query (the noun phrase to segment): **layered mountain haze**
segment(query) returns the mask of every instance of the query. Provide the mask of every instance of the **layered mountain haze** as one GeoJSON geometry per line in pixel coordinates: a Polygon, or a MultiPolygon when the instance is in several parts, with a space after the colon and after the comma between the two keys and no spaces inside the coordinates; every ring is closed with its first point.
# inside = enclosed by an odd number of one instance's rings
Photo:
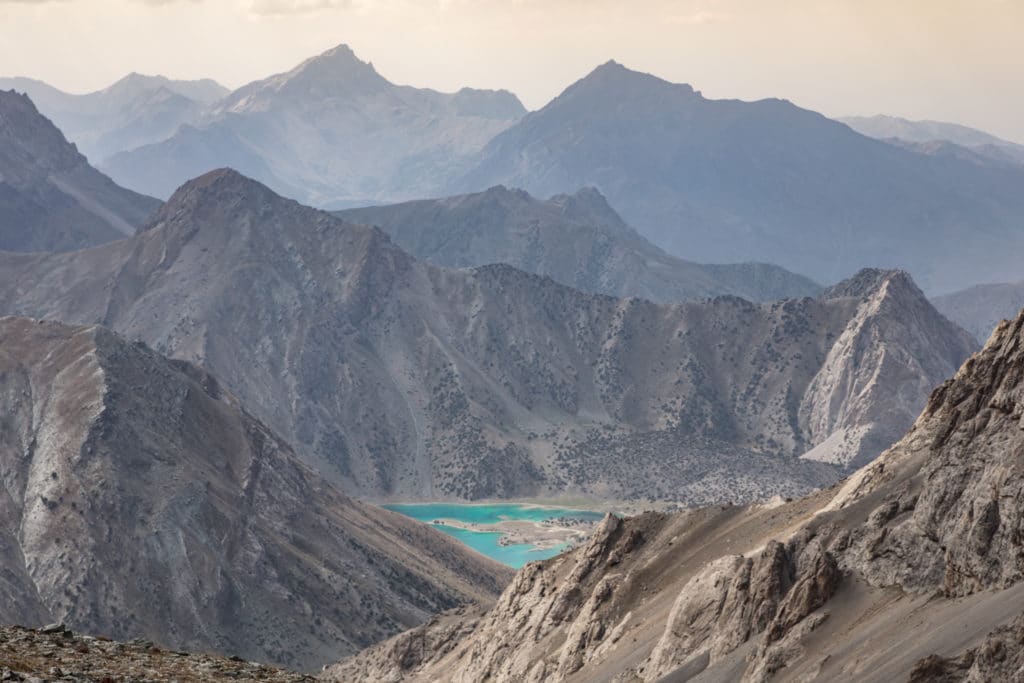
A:
{"type": "Polygon", "coordinates": [[[391,84],[368,63],[359,60],[345,44],[340,46],[306,61],[291,71],[254,82],[233,92],[209,110],[203,120],[167,140],[113,157],[102,168],[128,187],[167,198],[182,183],[213,168],[231,166],[288,196],[321,206],[349,206],[353,203],[434,195],[463,167],[463,160],[479,151],[493,136],[519,119],[526,112],[516,97],[506,91],[461,90],[452,94],[391,84]]]}
{"type": "Polygon", "coordinates": [[[116,153],[163,140],[174,134],[180,126],[198,121],[209,105],[228,94],[229,90],[211,80],[184,81],[132,73],[105,89],[87,94],[66,93],[40,81],[24,78],[0,78],[0,89],[12,89],[29,95],[43,114],[50,118],[93,164],[100,164],[116,153]]]}
{"type": "Polygon", "coordinates": [[[862,136],[845,125],[782,100],[708,100],[687,85],[675,84],[608,62],[565,90],[553,101],[494,138],[463,177],[461,191],[477,191],[496,184],[520,187],[539,197],[572,191],[584,186],[596,186],[632,227],[673,255],[702,262],[768,261],[822,282],[833,282],[865,267],[904,268],[930,292],[951,291],[982,281],[1019,278],[1018,254],[1024,245],[1021,217],[1024,213],[1024,169],[917,153],[862,136]]]}
{"type": "Polygon", "coordinates": [[[964,290],[933,298],[932,302],[943,314],[970,332],[979,342],[984,342],[1001,320],[1013,317],[1016,312],[1024,308],[1024,281],[1011,283],[984,284],[971,287],[964,290]]]}
{"type": "Polygon", "coordinates": [[[878,115],[865,117],[846,117],[838,119],[860,133],[878,139],[898,144],[905,143],[922,150],[934,153],[953,152],[954,148],[967,151],[982,159],[992,162],[1024,165],[1024,145],[1008,141],[976,129],[957,124],[935,121],[914,121],[892,116],[878,115]]]}
{"type": "Polygon", "coordinates": [[[584,548],[522,569],[491,611],[454,611],[338,664],[324,677],[342,681],[761,681],[775,680],[938,681],[1007,681],[1019,679],[1024,655],[1021,614],[1024,609],[1024,546],[1021,539],[1024,432],[1024,312],[1014,321],[1001,324],[982,351],[968,360],[952,378],[933,392],[923,413],[901,441],[841,485],[791,503],[700,509],[671,516],[651,513],[624,520],[609,516],[584,548]]]}
{"type": "MultiPolygon", "coordinates": [[[[464,89],[452,94],[392,84],[343,44],[282,73],[249,84],[220,98],[221,89],[134,75],[81,103],[82,111],[99,119],[68,119],[68,135],[103,160],[99,167],[124,186],[165,199],[186,180],[219,167],[232,167],[301,202],[332,209],[476,192],[498,185],[522,188],[539,198],[572,193],[595,186],[642,236],[676,257],[703,263],[770,262],[820,282],[835,282],[865,267],[906,268],[929,293],[944,293],[986,281],[1015,281],[1020,275],[1013,253],[1024,245],[1020,217],[1024,212],[1024,166],[1019,163],[1019,147],[977,131],[942,124],[875,119],[850,123],[878,136],[883,129],[907,138],[878,140],[858,133],[845,124],[774,98],[752,102],[707,99],[688,85],[674,84],[608,61],[542,108],[529,114],[511,92],[464,89]]],[[[47,100],[65,101],[34,87],[47,100]]]]}
{"type": "Polygon", "coordinates": [[[159,205],[159,201],[122,188],[90,166],[88,162],[49,120],[40,114],[27,96],[0,90],[0,250],[17,251],[66,251],[105,243],[131,236],[159,205]]]}
{"type": "Polygon", "coordinates": [[[754,499],[777,493],[796,495],[834,479],[837,469],[794,458],[810,451],[817,460],[846,467],[868,461],[907,428],[933,385],[952,372],[974,346],[969,336],[936,312],[904,272],[870,271],[820,297],[756,304],[734,297],[671,305],[588,294],[503,265],[451,271],[412,259],[377,229],[354,225],[288,200],[233,171],[216,171],[183,186],[140,234],[128,240],[72,255],[0,255],[0,299],[11,313],[107,325],[172,357],[193,361],[214,373],[256,413],[325,473],[364,495],[469,499],[574,493],[611,498],[653,498],[686,502],[754,499]]]}
{"type": "Polygon", "coordinates": [[[77,630],[124,639],[144,637],[167,647],[219,652],[309,670],[423,621],[432,613],[461,603],[490,600],[508,580],[508,570],[468,550],[442,534],[400,516],[345,497],[300,462],[289,446],[249,413],[211,375],[187,363],[165,359],[142,344],[132,344],[101,327],[77,327],[18,318],[0,318],[0,519],[0,621],[38,626],[60,621],[77,630]]]}
{"type": "Polygon", "coordinates": [[[765,263],[703,265],[672,257],[650,243],[624,222],[597,190],[589,188],[541,201],[522,191],[498,186],[476,194],[346,210],[334,214],[344,219],[381,227],[404,249],[418,258],[449,267],[472,267],[503,262],[525,271],[546,276],[580,290],[620,297],[638,297],[664,303],[729,294],[757,301],[816,295],[821,288],[806,278],[765,263]]]}

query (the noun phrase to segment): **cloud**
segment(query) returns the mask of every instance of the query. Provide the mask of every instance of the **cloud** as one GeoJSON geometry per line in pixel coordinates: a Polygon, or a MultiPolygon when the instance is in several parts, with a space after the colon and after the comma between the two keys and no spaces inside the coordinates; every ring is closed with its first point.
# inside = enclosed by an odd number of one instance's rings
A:
{"type": "Polygon", "coordinates": [[[255,14],[266,15],[279,15],[312,12],[320,10],[325,10],[346,8],[351,5],[351,0],[248,0],[244,4],[249,11],[255,14]]]}
{"type": "Polygon", "coordinates": [[[671,23],[687,25],[697,25],[706,24],[714,22],[729,21],[732,17],[731,13],[702,10],[687,14],[679,14],[668,17],[668,21],[671,23]]]}

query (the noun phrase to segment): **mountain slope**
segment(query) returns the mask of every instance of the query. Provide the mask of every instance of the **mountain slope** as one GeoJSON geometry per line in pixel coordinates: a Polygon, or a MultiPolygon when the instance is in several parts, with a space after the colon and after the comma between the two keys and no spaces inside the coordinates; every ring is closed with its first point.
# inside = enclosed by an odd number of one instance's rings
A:
{"type": "Polygon", "coordinates": [[[865,266],[907,269],[927,291],[951,290],[993,278],[1014,279],[1020,274],[1014,255],[1024,247],[1020,218],[1024,213],[1024,169],[1005,168],[916,153],[856,134],[847,126],[781,100],[707,100],[689,86],[673,84],[609,62],[568,88],[549,104],[493,138],[464,176],[457,191],[470,192],[498,184],[520,187],[535,195],[548,196],[586,186],[596,186],[632,227],[669,253],[700,262],[767,261],[823,282],[833,282],[865,266]]]}
{"type": "Polygon", "coordinates": [[[426,527],[341,495],[300,462],[286,444],[242,408],[212,376],[182,361],[169,361],[140,344],[130,344],[102,327],[75,327],[20,318],[0,318],[0,507],[3,511],[0,527],[0,622],[37,625],[60,621],[76,629],[127,639],[145,637],[169,647],[216,651],[308,669],[418,623],[437,610],[495,595],[507,577],[506,570],[426,527]]]}
{"type": "Polygon", "coordinates": [[[902,118],[882,115],[865,117],[846,117],[838,119],[860,133],[884,141],[896,140],[921,145],[946,142],[971,151],[990,161],[1024,164],[1024,145],[1014,143],[976,129],[956,124],[934,121],[913,121],[902,118]]]}
{"type": "Polygon", "coordinates": [[[932,385],[951,372],[974,347],[968,335],[935,312],[905,273],[873,271],[819,298],[757,304],[733,297],[671,305],[591,295],[503,265],[454,272],[414,260],[382,233],[297,204],[232,171],[217,171],[186,184],[133,239],[72,255],[0,255],[0,298],[10,313],[105,324],[170,356],[194,362],[217,374],[259,416],[315,464],[362,495],[471,499],[567,493],[619,498],[675,497],[690,487],[698,500],[750,499],[773,493],[797,494],[833,479],[836,469],[792,459],[815,447],[815,459],[846,466],[872,458],[911,422],[932,385]],[[780,491],[763,470],[775,463],[791,484],[780,491]],[[825,443],[839,429],[845,439],[825,443]],[[654,479],[653,462],[665,467],[654,479]],[[620,448],[629,457],[610,458],[620,448]]]}
{"type": "Polygon", "coordinates": [[[967,330],[978,340],[984,342],[1001,320],[1011,317],[1024,306],[1024,282],[977,285],[964,290],[933,298],[932,302],[943,314],[967,330]]]}
{"type": "Polygon", "coordinates": [[[96,245],[130,236],[160,204],[157,200],[121,188],[90,166],[86,160],[49,120],[41,115],[27,96],[0,91],[0,250],[17,251],[63,251],[96,245]]]}
{"type": "Polygon", "coordinates": [[[218,167],[231,166],[294,198],[324,206],[347,206],[355,202],[435,194],[466,157],[478,151],[489,139],[526,113],[515,96],[507,92],[464,89],[454,94],[394,85],[379,75],[371,64],[360,61],[347,46],[342,45],[302,63],[291,71],[249,84],[230,94],[214,106],[202,121],[167,140],[115,156],[103,165],[105,171],[132,188],[165,198],[188,179],[218,167]]]}
{"type": "Polygon", "coordinates": [[[1024,545],[1021,540],[1024,432],[1024,312],[1013,322],[1002,323],[983,350],[967,361],[953,378],[935,390],[910,433],[874,462],[835,488],[790,503],[742,508],[709,508],[673,515],[646,514],[626,521],[609,516],[586,546],[547,562],[526,565],[490,612],[451,613],[336,665],[324,677],[333,680],[472,681],[766,681],[770,680],[911,681],[1017,680],[1024,655],[1020,615],[1024,607],[1024,545]]]}
{"type": "Polygon", "coordinates": [[[227,89],[211,80],[184,81],[132,73],[103,90],[81,95],[66,93],[39,81],[25,78],[0,78],[0,89],[13,89],[28,95],[36,104],[94,164],[100,164],[116,153],[163,140],[173,135],[181,125],[198,121],[208,106],[229,93],[227,89]]]}
{"type": "Polygon", "coordinates": [[[634,296],[662,303],[728,294],[757,301],[816,295],[821,288],[805,278],[767,264],[752,263],[705,266],[669,256],[629,228],[596,190],[587,189],[541,201],[524,192],[498,186],[481,193],[434,200],[423,200],[388,206],[374,206],[335,212],[339,218],[381,227],[404,249],[416,257],[449,267],[472,267],[502,262],[582,290],[621,297],[634,296]]]}

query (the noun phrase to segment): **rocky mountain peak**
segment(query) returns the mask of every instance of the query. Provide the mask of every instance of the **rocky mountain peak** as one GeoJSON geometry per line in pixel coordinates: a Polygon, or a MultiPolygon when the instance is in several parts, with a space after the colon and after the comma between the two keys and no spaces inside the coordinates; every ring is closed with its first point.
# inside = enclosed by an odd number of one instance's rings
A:
{"type": "Polygon", "coordinates": [[[325,89],[324,94],[332,93],[343,87],[352,91],[362,91],[390,86],[389,82],[378,74],[372,63],[360,60],[348,45],[342,44],[304,62],[287,74],[286,81],[295,84],[319,85],[325,89]]]}
{"type": "Polygon", "coordinates": [[[568,90],[566,92],[583,90],[588,91],[592,89],[622,93],[628,92],[631,94],[659,92],[667,88],[672,90],[677,94],[692,95],[700,95],[688,84],[677,84],[666,81],[651,74],[633,70],[614,60],[609,60],[592,71],[568,90]]]}
{"type": "Polygon", "coordinates": [[[289,202],[262,184],[230,168],[223,168],[210,171],[184,184],[174,193],[150,224],[158,223],[170,216],[177,216],[184,212],[201,210],[205,207],[217,207],[221,209],[241,206],[244,200],[256,200],[266,202],[289,202]]]}
{"type": "Polygon", "coordinates": [[[85,159],[52,122],[40,113],[28,95],[13,91],[0,91],[0,164],[0,178],[9,180],[34,174],[45,175],[52,172],[67,170],[86,163],[85,159]]]}
{"type": "Polygon", "coordinates": [[[833,299],[849,297],[862,298],[874,295],[886,283],[891,283],[900,289],[909,289],[923,296],[910,274],[903,270],[897,269],[864,268],[849,278],[827,288],[821,295],[821,299],[833,299]]]}

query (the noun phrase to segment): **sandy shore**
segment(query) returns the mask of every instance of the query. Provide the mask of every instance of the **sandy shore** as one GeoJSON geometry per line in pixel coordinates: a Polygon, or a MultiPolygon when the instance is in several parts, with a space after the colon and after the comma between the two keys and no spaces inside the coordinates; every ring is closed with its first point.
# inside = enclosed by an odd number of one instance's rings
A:
{"type": "Polygon", "coordinates": [[[600,522],[567,518],[553,519],[540,522],[521,520],[507,520],[491,524],[469,523],[455,519],[437,518],[432,523],[478,532],[496,532],[502,534],[499,540],[499,545],[508,545],[528,543],[542,549],[556,547],[566,543],[574,545],[586,538],[600,522]]]}

